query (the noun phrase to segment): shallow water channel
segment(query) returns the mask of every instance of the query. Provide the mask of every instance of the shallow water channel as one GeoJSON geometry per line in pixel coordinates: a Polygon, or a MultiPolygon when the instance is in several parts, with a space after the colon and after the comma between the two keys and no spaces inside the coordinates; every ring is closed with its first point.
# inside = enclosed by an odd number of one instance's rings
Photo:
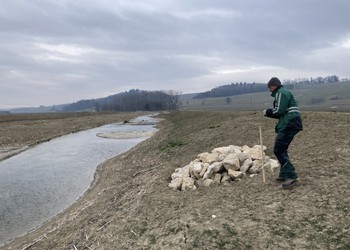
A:
{"type": "MultiPolygon", "coordinates": [[[[93,179],[96,168],[99,164],[114,156],[121,154],[147,138],[146,133],[155,130],[154,126],[146,125],[133,125],[116,123],[60,137],[38,145],[6,160],[0,162],[0,244],[27,232],[53,217],[75,202],[89,187],[93,179]],[[122,133],[137,135],[138,131],[143,137],[127,139],[111,139],[98,137],[97,134],[122,133]]],[[[153,121],[151,117],[141,116],[133,121],[153,121]]]]}

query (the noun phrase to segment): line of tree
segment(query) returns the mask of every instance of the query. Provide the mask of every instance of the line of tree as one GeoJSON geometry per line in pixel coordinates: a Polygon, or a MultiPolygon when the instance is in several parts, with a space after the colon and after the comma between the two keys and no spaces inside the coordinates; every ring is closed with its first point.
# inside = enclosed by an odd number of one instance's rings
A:
{"type": "MultiPolygon", "coordinates": [[[[336,83],[340,82],[339,77],[335,75],[330,75],[332,76],[320,77],[314,77],[316,78],[311,77],[310,79],[306,78],[299,78],[292,80],[285,80],[284,79],[283,84],[293,84],[297,85],[304,84],[308,85],[311,84],[323,84],[336,83]]],[[[346,81],[348,79],[345,79],[342,81],[346,81]]]]}
{"type": "MultiPolygon", "coordinates": [[[[214,88],[209,91],[204,92],[200,93],[193,97],[194,99],[198,99],[216,97],[222,97],[238,95],[252,93],[263,92],[267,91],[267,87],[266,84],[258,83],[249,83],[243,82],[245,83],[239,82],[241,83],[232,83],[228,85],[224,85],[214,88]]],[[[285,87],[290,88],[290,85],[285,87]]]]}
{"type": "MultiPolygon", "coordinates": [[[[208,91],[200,93],[193,97],[195,99],[199,99],[215,97],[224,97],[251,93],[264,92],[267,90],[266,83],[249,83],[243,82],[245,83],[239,82],[241,83],[232,83],[227,85],[223,85],[212,89],[208,91]]],[[[324,84],[335,83],[339,82],[339,77],[335,75],[331,75],[331,76],[311,78],[309,79],[305,78],[301,78],[293,80],[283,80],[283,84],[285,88],[290,89],[298,88],[306,85],[315,84],[324,84]]]]}
{"type": "Polygon", "coordinates": [[[153,111],[172,110],[176,110],[179,105],[179,98],[180,94],[173,91],[148,91],[133,89],[128,91],[103,98],[97,99],[81,100],[77,102],[71,104],[65,107],[63,111],[98,111],[96,112],[105,111],[153,111]]]}

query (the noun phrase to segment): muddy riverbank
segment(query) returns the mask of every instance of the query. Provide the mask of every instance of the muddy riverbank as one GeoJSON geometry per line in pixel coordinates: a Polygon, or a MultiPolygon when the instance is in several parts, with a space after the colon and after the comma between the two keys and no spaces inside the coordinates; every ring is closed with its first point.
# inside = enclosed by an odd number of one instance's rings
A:
{"type": "Polygon", "coordinates": [[[107,124],[126,121],[146,113],[144,112],[116,113],[93,113],[84,112],[80,113],[69,113],[35,114],[22,114],[0,115],[0,160],[5,159],[21,152],[32,146],[67,134],[89,129],[107,124]]]}
{"type": "MultiPolygon", "coordinates": [[[[58,214],[75,202],[90,186],[98,165],[110,158],[127,151],[155,132],[155,127],[146,125],[130,125],[119,122],[69,134],[34,146],[14,157],[0,162],[0,244],[23,234],[58,214]],[[112,138],[109,134],[119,133],[121,135],[125,134],[124,139],[112,138]],[[100,132],[105,138],[97,136],[100,132]],[[132,138],[127,134],[133,134],[132,138]]],[[[143,116],[135,119],[143,118],[148,120],[152,118],[143,116]]]]}

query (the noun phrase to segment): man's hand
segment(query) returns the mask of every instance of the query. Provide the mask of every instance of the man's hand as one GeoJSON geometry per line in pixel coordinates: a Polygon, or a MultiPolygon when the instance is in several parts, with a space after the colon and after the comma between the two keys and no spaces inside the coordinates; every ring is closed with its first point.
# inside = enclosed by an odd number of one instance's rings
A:
{"type": "Polygon", "coordinates": [[[266,109],[262,111],[264,116],[266,116],[266,109]]]}

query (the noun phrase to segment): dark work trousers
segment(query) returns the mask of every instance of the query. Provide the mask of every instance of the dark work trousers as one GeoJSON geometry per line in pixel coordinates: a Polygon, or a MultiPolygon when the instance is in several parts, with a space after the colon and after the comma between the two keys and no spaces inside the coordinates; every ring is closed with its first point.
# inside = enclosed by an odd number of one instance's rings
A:
{"type": "Polygon", "coordinates": [[[294,179],[298,178],[298,176],[293,165],[292,164],[289,159],[288,152],[288,148],[294,137],[299,131],[300,130],[291,130],[286,132],[280,133],[277,134],[274,147],[274,153],[278,160],[280,164],[280,170],[279,177],[288,179],[286,178],[294,179]]]}

